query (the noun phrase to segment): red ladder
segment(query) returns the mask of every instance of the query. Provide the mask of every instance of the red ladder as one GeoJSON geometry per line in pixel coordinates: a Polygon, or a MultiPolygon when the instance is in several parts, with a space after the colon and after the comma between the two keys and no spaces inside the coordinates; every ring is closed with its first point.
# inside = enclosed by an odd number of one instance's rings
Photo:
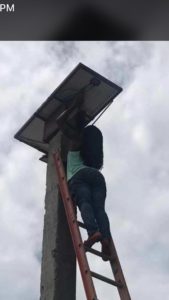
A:
{"type": "Polygon", "coordinates": [[[93,272],[89,269],[89,266],[86,254],[87,251],[100,257],[104,257],[101,252],[91,248],[84,247],[83,241],[80,233],[79,226],[85,228],[85,225],[82,223],[77,221],[73,203],[70,195],[63,165],[59,152],[53,153],[53,156],[55,165],[58,179],[58,182],[63,202],[70,231],[73,243],[81,274],[86,295],[87,300],[98,300],[92,278],[93,277],[101,280],[117,287],[119,294],[121,300],[131,300],[131,299],[126,283],[120,263],[114,244],[113,239],[111,241],[111,245],[112,249],[113,257],[110,261],[111,268],[114,275],[115,280],[110,279],[97,273],[93,272]]]}

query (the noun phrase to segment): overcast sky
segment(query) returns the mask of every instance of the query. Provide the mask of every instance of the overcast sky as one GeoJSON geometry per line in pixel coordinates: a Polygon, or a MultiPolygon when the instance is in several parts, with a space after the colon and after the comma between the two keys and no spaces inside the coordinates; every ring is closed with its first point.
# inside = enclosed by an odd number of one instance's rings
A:
{"type": "MultiPolygon", "coordinates": [[[[38,160],[42,153],[12,138],[18,130],[76,65],[81,62],[123,87],[123,91],[96,124],[102,130],[104,137],[104,151],[105,155],[103,173],[106,177],[108,193],[106,203],[106,209],[110,220],[112,233],[130,292],[133,300],[167,299],[169,292],[169,238],[168,234],[169,222],[169,167],[168,160],[169,140],[168,135],[169,123],[169,42],[0,42],[0,118],[1,122],[0,147],[0,207],[0,300],[39,300],[41,256],[46,172],[46,165],[38,160]]],[[[119,299],[116,288],[96,282],[99,300],[119,299]]],[[[92,258],[92,269],[107,276],[112,276],[107,263],[98,263],[98,259],[92,258]]],[[[81,280],[78,274],[77,300],[85,300],[81,280]]]]}

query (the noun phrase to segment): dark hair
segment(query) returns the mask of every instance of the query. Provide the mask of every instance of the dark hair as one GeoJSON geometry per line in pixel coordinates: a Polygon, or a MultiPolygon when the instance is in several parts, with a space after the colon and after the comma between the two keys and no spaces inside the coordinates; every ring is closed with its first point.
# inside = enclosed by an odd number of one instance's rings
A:
{"type": "Polygon", "coordinates": [[[84,128],[82,136],[82,141],[81,145],[80,154],[84,164],[87,166],[92,167],[97,169],[101,169],[103,165],[103,137],[101,132],[98,128],[93,125],[90,125],[85,128],[84,128]]]}

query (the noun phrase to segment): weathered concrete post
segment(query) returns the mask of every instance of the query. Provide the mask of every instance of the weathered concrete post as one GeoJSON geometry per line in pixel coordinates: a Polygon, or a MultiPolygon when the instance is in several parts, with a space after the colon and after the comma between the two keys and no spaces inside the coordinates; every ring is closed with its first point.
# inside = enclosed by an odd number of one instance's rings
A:
{"type": "Polygon", "coordinates": [[[41,282],[41,293],[40,300],[76,300],[76,260],[72,242],[63,205],[59,195],[59,189],[58,191],[56,172],[53,159],[52,154],[56,149],[60,148],[63,161],[65,161],[67,151],[65,140],[60,133],[50,141],[49,148],[49,153],[47,169],[47,179],[45,203],[44,229],[43,236],[41,282]]]}

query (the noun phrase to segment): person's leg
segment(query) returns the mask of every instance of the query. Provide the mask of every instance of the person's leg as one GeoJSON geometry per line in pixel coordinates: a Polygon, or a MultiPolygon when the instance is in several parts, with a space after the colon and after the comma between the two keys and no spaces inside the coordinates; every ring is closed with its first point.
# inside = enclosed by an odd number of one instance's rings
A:
{"type": "Polygon", "coordinates": [[[95,184],[92,189],[92,198],[93,208],[96,220],[103,239],[105,238],[109,238],[111,237],[109,220],[107,215],[105,211],[105,206],[106,190],[106,186],[104,178],[101,174],[97,174],[99,175],[95,177],[95,184]]]}
{"type": "Polygon", "coordinates": [[[105,206],[106,190],[106,186],[104,178],[100,173],[101,177],[99,175],[95,177],[95,183],[93,187],[92,193],[93,199],[93,207],[96,220],[100,231],[102,235],[102,241],[101,239],[102,249],[102,254],[104,255],[103,260],[105,261],[109,260],[113,256],[111,244],[111,236],[109,220],[107,215],[105,211],[105,206]]]}
{"type": "Polygon", "coordinates": [[[85,225],[87,229],[88,234],[90,237],[94,233],[98,231],[98,226],[96,222],[93,210],[91,203],[91,190],[90,186],[86,183],[79,179],[75,178],[75,180],[72,180],[71,184],[69,184],[69,186],[70,192],[73,198],[81,213],[82,218],[85,225]]]}

